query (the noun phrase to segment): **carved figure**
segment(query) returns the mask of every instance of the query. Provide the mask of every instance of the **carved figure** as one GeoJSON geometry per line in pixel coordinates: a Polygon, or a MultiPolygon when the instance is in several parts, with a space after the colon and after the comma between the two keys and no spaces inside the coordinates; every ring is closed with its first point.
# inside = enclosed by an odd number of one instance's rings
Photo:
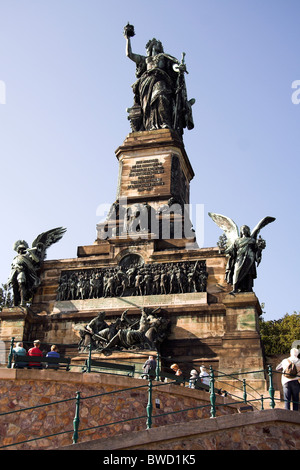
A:
{"type": "Polygon", "coordinates": [[[137,274],[135,277],[135,291],[136,295],[143,295],[142,289],[143,279],[143,275],[141,274],[137,274]]]}
{"type": "Polygon", "coordinates": [[[181,63],[175,58],[165,53],[161,42],[154,38],[148,41],[146,45],[147,56],[132,53],[131,38],[135,35],[133,26],[128,24],[124,29],[124,35],[126,39],[126,56],[136,63],[136,74],[137,80],[132,86],[134,94],[134,103],[133,107],[129,109],[129,117],[133,131],[152,130],[164,128],[175,129],[181,136],[184,128],[192,129],[194,126],[192,115],[192,106],[196,100],[188,100],[187,95],[184,74],[188,73],[184,61],[184,52],[181,63]]]}
{"type": "Polygon", "coordinates": [[[100,351],[107,355],[114,349],[141,349],[158,348],[162,341],[166,338],[169,333],[170,327],[170,321],[162,317],[158,317],[154,314],[161,308],[159,307],[148,314],[143,308],[139,320],[130,320],[127,316],[128,310],[125,310],[120,317],[108,325],[105,320],[105,312],[100,312],[90,323],[79,330],[80,337],[79,348],[82,351],[86,351],[90,348],[100,351]]]}
{"type": "Polygon", "coordinates": [[[61,276],[57,293],[57,300],[64,300],[68,298],[68,278],[66,274],[65,274],[61,276]]]}
{"type": "Polygon", "coordinates": [[[167,274],[163,269],[160,276],[160,284],[161,294],[167,294],[167,284],[168,276],[167,274]]]}
{"type": "Polygon", "coordinates": [[[141,264],[130,267],[120,266],[113,268],[99,268],[91,270],[83,270],[62,272],[57,293],[57,300],[60,301],[93,298],[110,297],[153,295],[165,295],[177,293],[198,292],[206,292],[207,274],[205,266],[205,261],[199,261],[168,263],[146,264],[141,264]]]}
{"type": "Polygon", "coordinates": [[[31,249],[25,240],[19,240],[15,243],[13,248],[18,254],[13,260],[10,275],[8,280],[8,284],[13,290],[15,306],[25,306],[35,292],[40,283],[39,270],[46,257],[46,252],[49,247],[61,239],[66,230],[65,228],[59,227],[42,233],[36,237],[32,244],[31,249]]]}
{"type": "Polygon", "coordinates": [[[99,312],[97,317],[90,321],[90,322],[87,326],[87,330],[88,330],[93,333],[96,333],[102,329],[107,326],[107,324],[104,319],[106,315],[105,311],[100,311],[102,312],[99,312]]]}
{"type": "Polygon", "coordinates": [[[156,311],[160,309],[159,307],[149,314],[143,309],[142,309],[139,321],[132,324],[124,328],[119,329],[115,335],[102,350],[102,353],[109,354],[111,349],[117,348],[126,349],[134,349],[157,348],[161,342],[165,339],[169,331],[170,322],[166,319],[154,315],[156,311]]]}
{"type": "Polygon", "coordinates": [[[100,332],[108,327],[108,325],[104,319],[106,315],[105,310],[98,313],[97,317],[93,318],[84,328],[79,330],[80,335],[81,339],[79,345],[82,349],[88,348],[91,343],[93,347],[96,347],[98,341],[97,336],[100,332]]]}
{"type": "Polygon", "coordinates": [[[149,322],[149,327],[145,334],[145,337],[149,344],[152,349],[159,349],[160,345],[168,335],[170,328],[170,321],[165,318],[161,317],[156,318],[153,314],[149,314],[147,318],[148,324],[149,322]]]}
{"type": "Polygon", "coordinates": [[[169,279],[170,291],[169,289],[170,294],[175,293],[176,291],[176,275],[174,270],[172,269],[170,269],[169,275],[169,279]]]}
{"type": "Polygon", "coordinates": [[[122,297],[124,294],[126,290],[129,285],[129,278],[125,272],[123,271],[121,267],[119,267],[117,272],[116,275],[116,280],[117,284],[116,289],[116,295],[122,297]],[[119,295],[119,291],[121,291],[120,293],[119,295]]]}
{"type": "Polygon", "coordinates": [[[207,286],[208,272],[206,271],[199,271],[197,277],[197,291],[200,292],[206,292],[207,286]]]}
{"type": "Polygon", "coordinates": [[[146,271],[143,278],[144,290],[144,295],[151,295],[152,293],[152,277],[149,271],[146,271]]]}
{"type": "Polygon", "coordinates": [[[148,330],[147,315],[143,309],[139,323],[139,329],[128,328],[122,329],[117,332],[117,333],[106,346],[103,350],[107,350],[112,348],[116,346],[123,347],[127,349],[131,347],[136,344],[142,343],[144,337],[144,333],[148,330]]]}
{"type": "Polygon", "coordinates": [[[68,288],[69,298],[71,299],[75,298],[76,292],[76,287],[77,289],[76,282],[76,276],[74,274],[69,278],[68,283],[68,288]]]}
{"type": "Polygon", "coordinates": [[[252,231],[247,225],[240,226],[240,231],[234,221],[228,217],[219,214],[209,213],[209,215],[216,224],[224,231],[227,241],[225,252],[229,256],[225,276],[227,283],[233,286],[231,294],[235,294],[239,292],[251,292],[253,289],[253,282],[257,275],[256,267],[260,264],[262,256],[262,251],[266,245],[265,241],[261,237],[257,238],[261,229],[277,219],[273,217],[267,216],[262,219],[255,227],[252,231]]]}
{"type": "Polygon", "coordinates": [[[104,292],[104,297],[111,296],[115,296],[116,282],[115,275],[110,273],[106,279],[106,280],[104,292]]]}

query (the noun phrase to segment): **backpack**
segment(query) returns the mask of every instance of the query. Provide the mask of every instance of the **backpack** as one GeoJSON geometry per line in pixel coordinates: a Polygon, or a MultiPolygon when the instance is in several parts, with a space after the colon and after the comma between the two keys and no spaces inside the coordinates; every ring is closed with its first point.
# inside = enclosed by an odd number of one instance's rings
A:
{"type": "Polygon", "coordinates": [[[288,378],[293,378],[297,376],[298,372],[296,365],[290,361],[289,360],[289,365],[287,367],[284,371],[284,376],[288,378]]]}

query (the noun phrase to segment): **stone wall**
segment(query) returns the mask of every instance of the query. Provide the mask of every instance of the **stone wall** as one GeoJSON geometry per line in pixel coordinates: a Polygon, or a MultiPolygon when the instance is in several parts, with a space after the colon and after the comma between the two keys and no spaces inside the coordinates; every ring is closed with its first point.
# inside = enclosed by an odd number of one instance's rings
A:
{"type": "Polygon", "coordinates": [[[300,418],[298,413],[288,412],[284,410],[265,410],[267,411],[253,412],[236,416],[227,416],[204,422],[195,422],[195,429],[191,429],[191,422],[187,425],[179,425],[182,433],[180,439],[167,439],[167,431],[165,427],[164,431],[164,441],[134,446],[130,447],[131,450],[135,449],[156,450],[183,450],[187,452],[191,450],[300,450],[300,418]]]}
{"type": "MultiPolygon", "coordinates": [[[[180,423],[176,426],[167,426],[122,436],[118,439],[114,438],[78,444],[72,447],[66,446],[60,450],[100,450],[112,452],[126,450],[146,451],[142,456],[147,462],[147,453],[151,457],[153,449],[159,457],[161,451],[164,456],[170,451],[170,464],[173,457],[180,456],[180,451],[184,451],[184,455],[193,457],[201,466],[203,453],[198,454],[194,451],[213,450],[300,450],[300,417],[299,413],[280,409],[276,410],[268,410],[221,416],[213,419],[191,421],[187,423],[180,423]]],[[[140,454],[136,453],[138,459],[140,454]]]]}
{"type": "MultiPolygon", "coordinates": [[[[75,414],[75,398],[77,390],[81,393],[80,420],[80,429],[95,427],[95,429],[79,434],[79,442],[122,435],[136,431],[140,432],[146,429],[146,410],[148,399],[148,381],[113,375],[42,370],[34,370],[0,369],[0,413],[57,402],[64,400],[68,401],[25,411],[0,416],[0,426],[1,446],[36,438],[51,434],[63,433],[47,439],[40,439],[6,449],[54,449],[61,446],[66,446],[72,443],[73,421],[75,414]],[[112,392],[119,389],[118,394],[112,393],[93,398],[86,397],[112,392]],[[118,423],[111,426],[97,427],[108,423],[118,423]],[[129,420],[122,424],[121,420],[129,420]]],[[[192,390],[181,386],[161,384],[159,388],[153,388],[153,427],[158,428],[167,424],[175,425],[197,419],[209,418],[210,414],[209,393],[196,390],[192,390]],[[159,408],[156,408],[156,400],[159,400],[159,408]],[[205,407],[197,409],[192,408],[204,405],[205,407]],[[172,412],[165,416],[157,416],[172,412]],[[189,411],[178,412],[185,409],[189,411]]],[[[226,407],[220,407],[217,412],[218,415],[237,412],[237,407],[233,405],[226,407]]],[[[230,401],[226,398],[217,397],[217,405],[230,401]]]]}

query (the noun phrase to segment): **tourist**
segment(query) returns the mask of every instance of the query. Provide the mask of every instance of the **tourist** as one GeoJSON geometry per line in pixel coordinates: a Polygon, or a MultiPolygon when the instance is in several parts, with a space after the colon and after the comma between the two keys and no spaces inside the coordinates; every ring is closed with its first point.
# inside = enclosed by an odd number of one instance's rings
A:
{"type": "MultiPolygon", "coordinates": [[[[51,358],[59,358],[60,356],[58,349],[56,345],[52,345],[51,348],[51,349],[46,355],[46,357],[51,358]]],[[[46,367],[50,369],[54,369],[57,370],[59,369],[59,365],[57,363],[55,364],[48,363],[46,367]]]]}
{"type": "Polygon", "coordinates": [[[189,388],[190,388],[194,389],[195,387],[195,383],[197,382],[199,375],[197,371],[197,370],[194,369],[190,371],[189,388]]]}
{"type": "Polygon", "coordinates": [[[13,348],[13,353],[17,355],[24,356],[26,355],[26,351],[24,347],[23,348],[23,343],[21,342],[19,342],[17,343],[15,348],[13,348]]]}
{"type": "Polygon", "coordinates": [[[293,347],[290,352],[290,357],[282,360],[280,364],[276,368],[276,370],[283,370],[281,380],[282,385],[285,404],[285,409],[290,411],[290,406],[291,400],[293,403],[293,411],[298,411],[299,405],[299,398],[300,386],[299,382],[300,376],[300,361],[298,357],[299,355],[299,350],[293,347]],[[297,375],[288,374],[287,369],[290,364],[295,366],[295,372],[297,375]]]}
{"type": "Polygon", "coordinates": [[[178,376],[182,375],[182,372],[177,364],[172,364],[170,367],[175,373],[176,376],[178,376]]]}
{"type": "MultiPolygon", "coordinates": [[[[42,351],[40,349],[40,342],[39,340],[35,340],[33,343],[34,345],[33,347],[29,349],[27,354],[30,356],[42,357],[43,355],[42,351]]],[[[41,363],[29,363],[29,367],[35,367],[42,368],[42,367],[41,363]]]]}
{"type": "Polygon", "coordinates": [[[148,376],[154,377],[156,373],[156,361],[154,358],[154,356],[150,355],[148,359],[146,361],[143,366],[143,371],[142,378],[148,378],[148,376]]]}
{"type": "MultiPolygon", "coordinates": [[[[13,348],[13,354],[17,356],[26,356],[26,354],[27,354],[22,342],[18,342],[15,348],[13,348]]],[[[27,363],[19,362],[18,363],[14,363],[12,364],[12,368],[23,368],[26,364],[27,363]]]]}
{"type": "Polygon", "coordinates": [[[199,376],[201,380],[201,384],[202,383],[209,386],[210,384],[210,377],[207,371],[205,366],[201,366],[200,368],[200,372],[199,376]]]}
{"type": "Polygon", "coordinates": [[[51,348],[51,349],[46,355],[46,357],[54,357],[59,358],[60,356],[59,351],[58,353],[58,349],[56,345],[52,345],[51,348]]]}

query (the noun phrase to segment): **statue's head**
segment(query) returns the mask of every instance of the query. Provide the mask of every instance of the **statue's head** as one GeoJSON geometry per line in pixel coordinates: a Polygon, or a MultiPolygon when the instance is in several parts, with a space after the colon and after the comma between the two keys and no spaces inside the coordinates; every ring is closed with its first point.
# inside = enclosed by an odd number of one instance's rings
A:
{"type": "Polygon", "coordinates": [[[26,251],[26,246],[24,244],[20,244],[17,249],[17,253],[20,254],[24,254],[26,251]]]}
{"type": "Polygon", "coordinates": [[[161,41],[158,40],[154,38],[153,39],[148,41],[146,45],[147,55],[150,56],[155,55],[161,53],[165,52],[164,51],[161,41]]]}
{"type": "Polygon", "coordinates": [[[19,240],[15,242],[13,246],[13,249],[19,254],[25,253],[28,248],[29,248],[28,243],[24,240],[19,240]]]}
{"type": "Polygon", "coordinates": [[[240,236],[250,237],[250,233],[251,234],[249,226],[245,225],[242,225],[240,228],[240,236]]]}

